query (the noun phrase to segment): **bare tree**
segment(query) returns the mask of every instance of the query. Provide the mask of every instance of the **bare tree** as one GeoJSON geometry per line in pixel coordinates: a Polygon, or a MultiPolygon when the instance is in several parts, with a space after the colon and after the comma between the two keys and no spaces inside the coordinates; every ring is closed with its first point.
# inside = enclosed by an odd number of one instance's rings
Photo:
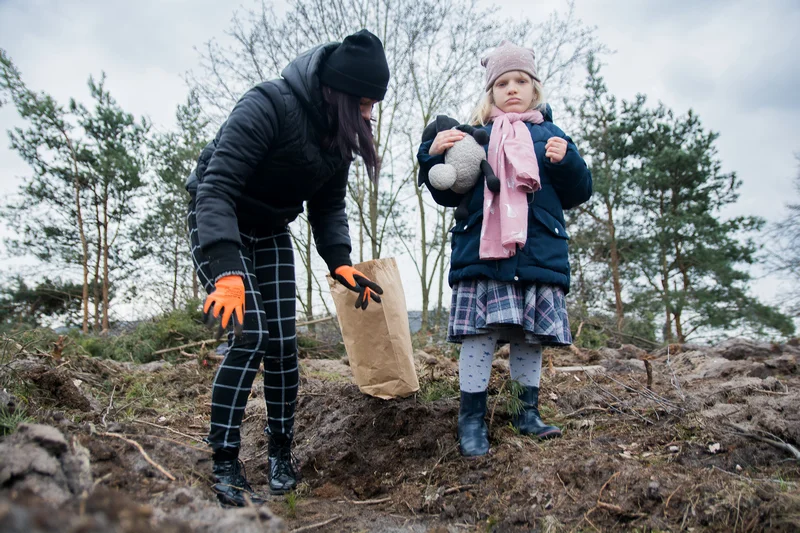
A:
{"type": "MultiPolygon", "coordinates": [[[[768,259],[768,264],[772,270],[787,279],[789,286],[783,293],[781,302],[792,316],[800,318],[800,171],[799,169],[793,183],[797,200],[786,204],[787,213],[784,219],[774,225],[773,230],[776,245],[773,252],[768,259]]],[[[798,166],[800,168],[800,154],[796,154],[798,166]]]]}
{"type": "MultiPolygon", "coordinates": [[[[542,77],[556,94],[589,53],[605,51],[594,36],[594,29],[583,25],[575,16],[573,2],[567,2],[565,14],[555,13],[538,25],[526,20],[503,20],[496,9],[481,8],[475,0],[433,0],[423,8],[410,0],[344,0],[332,3],[321,0],[291,0],[284,16],[277,16],[269,3],[263,2],[258,9],[236,13],[228,35],[231,44],[225,47],[217,41],[208,42],[200,53],[200,70],[187,75],[187,80],[207,103],[206,109],[221,121],[242,93],[255,84],[278,75],[282,68],[300,53],[316,44],[338,40],[360,28],[367,27],[383,41],[392,76],[388,97],[376,107],[374,119],[375,142],[381,162],[377,185],[370,182],[357,164],[353,166],[349,187],[349,206],[360,241],[354,244],[360,259],[379,257],[392,249],[408,253],[416,267],[422,291],[423,327],[427,328],[429,307],[433,300],[442,307],[444,274],[447,263],[447,232],[452,214],[430,201],[416,185],[416,153],[422,128],[439,113],[465,118],[480,94],[482,74],[478,58],[505,37],[520,43],[534,44],[542,77]]],[[[295,239],[302,257],[309,257],[310,238],[295,239]]],[[[306,300],[302,307],[310,309],[311,302],[306,300]]],[[[295,236],[308,230],[293,230],[295,236]]]]}

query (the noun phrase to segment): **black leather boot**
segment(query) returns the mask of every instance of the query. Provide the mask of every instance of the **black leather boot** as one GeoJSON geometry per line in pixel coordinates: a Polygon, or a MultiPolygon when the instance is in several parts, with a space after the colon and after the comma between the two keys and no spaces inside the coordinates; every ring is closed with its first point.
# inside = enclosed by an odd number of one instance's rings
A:
{"type": "Polygon", "coordinates": [[[489,451],[488,429],[484,419],[487,405],[487,391],[472,393],[461,391],[460,408],[458,422],[458,432],[460,453],[464,456],[483,456],[489,451]]]}
{"type": "Polygon", "coordinates": [[[211,490],[216,493],[219,500],[223,505],[242,507],[252,504],[257,505],[263,504],[265,500],[256,494],[246,479],[242,462],[237,459],[232,459],[228,460],[215,460],[213,464],[213,475],[214,483],[211,490]]]}
{"type": "Polygon", "coordinates": [[[563,434],[558,427],[545,424],[542,420],[539,411],[539,387],[533,387],[525,386],[519,397],[522,403],[522,410],[512,418],[512,424],[522,435],[532,435],[542,439],[546,439],[559,437],[563,434]]]}
{"type": "Polygon", "coordinates": [[[297,466],[291,452],[292,439],[292,435],[274,434],[269,436],[268,453],[268,473],[270,492],[275,495],[283,494],[295,489],[297,485],[298,477],[297,466]]]}

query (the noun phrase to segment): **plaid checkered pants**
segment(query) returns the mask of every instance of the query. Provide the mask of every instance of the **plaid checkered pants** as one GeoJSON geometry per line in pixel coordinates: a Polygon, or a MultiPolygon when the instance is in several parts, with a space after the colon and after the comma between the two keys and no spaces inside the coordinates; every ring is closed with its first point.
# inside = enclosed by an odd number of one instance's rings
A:
{"type": "MultiPolygon", "coordinates": [[[[267,411],[267,431],[271,434],[292,435],[299,378],[295,321],[296,303],[294,259],[293,250],[288,228],[278,228],[273,234],[256,238],[241,233],[243,248],[239,251],[244,277],[245,293],[245,310],[242,338],[237,338],[228,333],[228,349],[214,379],[212,393],[211,424],[207,441],[214,448],[240,448],[240,429],[247,401],[260,364],[264,362],[264,393],[267,411]]],[[[200,281],[208,293],[214,290],[213,280],[205,257],[200,248],[193,202],[189,208],[188,223],[193,261],[200,281]]]]}

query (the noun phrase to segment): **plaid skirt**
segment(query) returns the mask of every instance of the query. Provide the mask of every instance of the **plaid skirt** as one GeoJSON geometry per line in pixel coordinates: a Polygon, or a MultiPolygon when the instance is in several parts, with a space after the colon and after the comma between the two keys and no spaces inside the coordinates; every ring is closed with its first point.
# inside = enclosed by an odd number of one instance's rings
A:
{"type": "Polygon", "coordinates": [[[561,346],[570,345],[572,341],[564,292],[560,287],[553,285],[530,283],[531,284],[502,282],[486,279],[475,279],[458,282],[453,287],[448,332],[448,342],[461,343],[466,336],[488,333],[508,327],[521,326],[525,332],[527,343],[549,346],[561,346]]]}

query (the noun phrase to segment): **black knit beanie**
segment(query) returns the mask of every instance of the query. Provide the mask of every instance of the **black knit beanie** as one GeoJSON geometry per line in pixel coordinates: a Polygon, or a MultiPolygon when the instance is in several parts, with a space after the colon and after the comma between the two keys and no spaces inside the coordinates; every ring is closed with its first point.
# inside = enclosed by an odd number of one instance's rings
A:
{"type": "Polygon", "coordinates": [[[320,79],[322,83],[336,90],[356,96],[382,101],[387,90],[390,74],[384,50],[380,39],[365,28],[353,34],[347,36],[341,44],[331,53],[322,66],[320,72],[320,79]]]}

